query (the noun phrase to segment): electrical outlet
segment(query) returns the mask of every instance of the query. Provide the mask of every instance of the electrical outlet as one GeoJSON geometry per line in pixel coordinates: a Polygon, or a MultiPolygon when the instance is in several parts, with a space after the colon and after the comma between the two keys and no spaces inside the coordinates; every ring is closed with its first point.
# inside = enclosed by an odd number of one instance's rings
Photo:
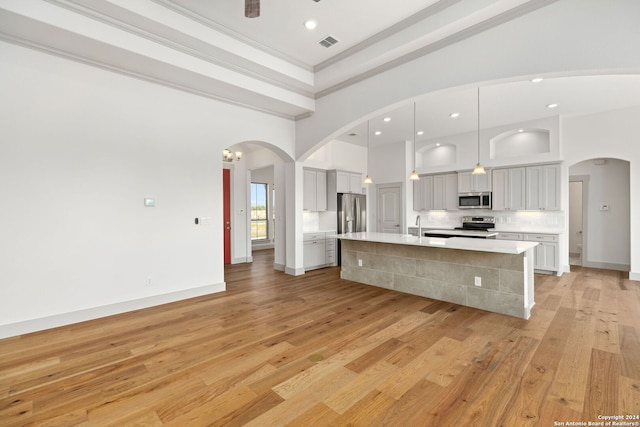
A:
{"type": "Polygon", "coordinates": [[[482,281],[481,277],[477,276],[475,276],[475,283],[474,281],[475,286],[480,287],[482,286],[482,281]]]}
{"type": "Polygon", "coordinates": [[[146,279],[146,285],[148,286],[152,285],[152,277],[150,276],[149,275],[146,279]]]}
{"type": "Polygon", "coordinates": [[[362,259],[358,259],[358,266],[360,267],[364,266],[363,265],[362,259]]]}

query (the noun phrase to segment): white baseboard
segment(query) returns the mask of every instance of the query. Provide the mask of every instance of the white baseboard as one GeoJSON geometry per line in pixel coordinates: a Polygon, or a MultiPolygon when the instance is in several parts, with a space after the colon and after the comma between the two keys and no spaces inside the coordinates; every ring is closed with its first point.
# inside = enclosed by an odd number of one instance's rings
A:
{"type": "Polygon", "coordinates": [[[305,273],[305,269],[303,268],[297,268],[285,267],[285,273],[291,275],[296,276],[301,275],[305,273]]]}
{"type": "Polygon", "coordinates": [[[274,269],[275,270],[284,272],[285,270],[285,266],[284,264],[274,263],[273,267],[274,269]]]}
{"type": "Polygon", "coordinates": [[[249,263],[253,262],[253,257],[251,256],[247,257],[238,257],[234,258],[231,260],[231,264],[249,263]]]}
{"type": "Polygon", "coordinates": [[[205,295],[225,291],[226,289],[226,282],[194,288],[133,300],[65,313],[3,325],[0,325],[0,339],[53,328],[123,313],[127,312],[205,295]]]}
{"type": "Polygon", "coordinates": [[[630,271],[630,265],[620,264],[614,263],[592,262],[583,262],[582,266],[592,268],[605,269],[621,271],[630,271]]]}
{"type": "Polygon", "coordinates": [[[629,279],[632,280],[636,281],[640,281],[640,271],[639,273],[633,272],[629,272],[629,279]]]}

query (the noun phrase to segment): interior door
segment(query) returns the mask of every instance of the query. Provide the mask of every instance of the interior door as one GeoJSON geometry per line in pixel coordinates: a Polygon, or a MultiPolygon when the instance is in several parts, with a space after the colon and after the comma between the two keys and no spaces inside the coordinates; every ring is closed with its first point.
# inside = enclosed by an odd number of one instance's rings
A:
{"type": "Polygon", "coordinates": [[[401,208],[402,204],[402,193],[400,185],[395,185],[391,186],[377,186],[377,208],[379,231],[386,233],[393,233],[400,234],[402,229],[402,212],[401,208]]]}
{"type": "Polygon", "coordinates": [[[231,264],[231,223],[230,225],[231,215],[230,190],[230,169],[223,169],[223,224],[224,246],[224,264],[231,264]]]}

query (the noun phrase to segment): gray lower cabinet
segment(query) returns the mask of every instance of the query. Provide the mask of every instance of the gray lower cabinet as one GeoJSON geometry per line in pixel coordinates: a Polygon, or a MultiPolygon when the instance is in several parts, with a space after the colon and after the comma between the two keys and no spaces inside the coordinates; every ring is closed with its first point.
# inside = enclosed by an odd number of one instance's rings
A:
{"type": "Polygon", "coordinates": [[[558,235],[554,234],[530,233],[499,232],[497,239],[504,240],[520,240],[540,243],[534,248],[534,270],[550,272],[558,272],[559,266],[558,235]]]}
{"type": "Polygon", "coordinates": [[[311,270],[313,269],[336,265],[336,253],[335,251],[336,239],[327,237],[325,236],[335,234],[335,231],[324,232],[304,233],[303,259],[303,263],[305,270],[311,270]]]}
{"type": "Polygon", "coordinates": [[[548,271],[558,271],[559,264],[558,241],[558,235],[540,234],[525,234],[523,240],[537,242],[540,244],[535,248],[534,257],[534,269],[548,271]]]}

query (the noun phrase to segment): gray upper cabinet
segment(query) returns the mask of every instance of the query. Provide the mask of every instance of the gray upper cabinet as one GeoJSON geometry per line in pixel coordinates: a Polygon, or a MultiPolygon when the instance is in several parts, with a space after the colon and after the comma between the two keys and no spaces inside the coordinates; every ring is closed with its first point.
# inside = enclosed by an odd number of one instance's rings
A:
{"type": "Polygon", "coordinates": [[[521,210],[525,209],[526,180],[525,168],[514,168],[496,169],[492,171],[493,176],[492,179],[492,210],[521,210]]]}
{"type": "Polygon", "coordinates": [[[548,165],[531,166],[526,168],[526,210],[549,210],[551,211],[560,210],[560,164],[550,164],[548,165]]]}
{"type": "Polygon", "coordinates": [[[458,186],[457,179],[457,174],[451,172],[450,174],[422,175],[420,181],[414,181],[414,211],[429,210],[457,210],[457,190],[458,186]]]}
{"type": "Polygon", "coordinates": [[[348,193],[363,194],[362,175],[361,173],[338,170],[328,170],[326,176],[327,188],[326,186],[327,198],[327,210],[332,211],[337,210],[337,193],[348,193]]]}
{"type": "Polygon", "coordinates": [[[304,169],[304,182],[303,209],[309,211],[327,211],[327,176],[326,171],[311,169],[304,169]]]}
{"type": "Polygon", "coordinates": [[[489,171],[485,174],[473,175],[471,171],[466,172],[458,172],[457,176],[458,184],[458,193],[483,192],[488,192],[492,191],[491,178],[491,171],[489,171]]]}
{"type": "Polygon", "coordinates": [[[525,167],[493,169],[492,210],[560,210],[559,186],[560,182],[560,164],[547,164],[525,167]]]}
{"type": "Polygon", "coordinates": [[[336,193],[351,193],[362,194],[362,176],[360,173],[341,171],[335,171],[336,177],[336,193]]]}

